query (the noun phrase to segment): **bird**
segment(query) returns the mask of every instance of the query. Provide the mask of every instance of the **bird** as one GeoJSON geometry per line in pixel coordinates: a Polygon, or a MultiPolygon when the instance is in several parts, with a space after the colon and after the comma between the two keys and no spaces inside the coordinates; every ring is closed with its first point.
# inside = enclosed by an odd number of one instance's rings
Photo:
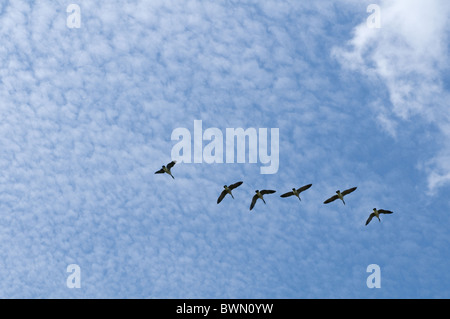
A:
{"type": "Polygon", "coordinates": [[[161,169],[155,172],[155,174],[161,174],[166,173],[170,175],[173,179],[175,179],[171,172],[171,169],[176,163],[175,159],[166,165],[165,167],[164,164],[161,169]]]}
{"type": "Polygon", "coordinates": [[[253,196],[252,201],[250,206],[250,210],[252,210],[254,207],[258,198],[262,199],[262,200],[266,205],[265,199],[264,201],[263,195],[267,194],[271,194],[277,192],[274,190],[260,190],[262,191],[256,190],[255,193],[257,193],[253,196]]]}
{"type": "Polygon", "coordinates": [[[374,216],[378,218],[379,222],[381,222],[380,217],[379,219],[379,214],[392,214],[393,212],[388,210],[380,209],[373,208],[373,211],[370,215],[365,224],[366,225],[368,225],[374,216]]]}
{"type": "Polygon", "coordinates": [[[217,204],[219,204],[224,198],[229,193],[234,200],[234,197],[232,193],[232,190],[240,186],[243,182],[241,181],[238,182],[228,186],[226,185],[222,186],[224,187],[224,189],[221,193],[218,199],[217,200],[217,204]]]}
{"type": "Polygon", "coordinates": [[[302,192],[308,189],[312,186],[312,184],[308,184],[308,185],[303,186],[297,189],[293,188],[292,187],[292,191],[281,195],[279,196],[284,198],[286,197],[289,197],[293,195],[295,195],[301,202],[301,199],[299,195],[302,192]]]}
{"type": "Polygon", "coordinates": [[[357,189],[357,187],[353,187],[353,188],[348,189],[344,191],[341,194],[340,190],[337,190],[335,195],[324,201],[324,204],[328,204],[328,203],[332,202],[337,199],[341,199],[344,205],[345,205],[344,196],[351,193],[352,192],[357,189]]]}

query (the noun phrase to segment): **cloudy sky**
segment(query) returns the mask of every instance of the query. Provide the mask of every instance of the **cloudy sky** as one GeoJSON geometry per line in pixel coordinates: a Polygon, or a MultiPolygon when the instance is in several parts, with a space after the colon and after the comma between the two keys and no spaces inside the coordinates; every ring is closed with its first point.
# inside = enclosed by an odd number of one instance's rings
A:
{"type": "Polygon", "coordinates": [[[0,298],[450,298],[450,200],[450,79],[449,58],[450,4],[447,0],[313,1],[196,1],[136,0],[112,1],[0,1],[0,298]],[[194,132],[194,120],[202,120],[203,129],[216,128],[225,134],[227,128],[279,128],[279,171],[275,174],[260,174],[261,163],[178,163],[172,170],[175,179],[153,173],[171,160],[172,132],[179,127],[194,132]],[[368,264],[380,265],[381,289],[369,289],[366,284],[368,264]],[[67,265],[79,265],[81,288],[67,288],[67,265]],[[267,206],[259,201],[250,213],[249,206],[255,189],[276,189],[277,193],[266,196],[267,206]],[[72,2],[80,7],[81,28],[69,28],[67,8],[72,2]],[[355,186],[359,188],[342,202],[322,203],[336,191],[355,186]],[[302,201],[278,195],[311,182],[313,186],[302,194],[302,201]],[[243,185],[216,205],[222,186],[241,180],[243,185]],[[371,3],[380,7],[380,28],[370,28],[372,20],[367,9],[371,3]],[[373,207],[395,211],[364,226],[373,207]]]}

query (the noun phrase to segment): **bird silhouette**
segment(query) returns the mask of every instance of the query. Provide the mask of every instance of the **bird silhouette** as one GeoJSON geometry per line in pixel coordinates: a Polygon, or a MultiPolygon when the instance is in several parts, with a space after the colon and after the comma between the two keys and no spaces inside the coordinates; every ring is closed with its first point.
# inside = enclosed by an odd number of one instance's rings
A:
{"type": "Polygon", "coordinates": [[[302,192],[308,189],[312,186],[312,184],[308,184],[308,185],[303,186],[297,189],[296,188],[292,188],[292,191],[281,195],[279,196],[284,198],[289,197],[294,195],[295,196],[301,201],[301,199],[299,195],[302,192]]]}
{"type": "Polygon", "coordinates": [[[255,193],[257,193],[253,196],[252,201],[250,206],[250,210],[252,210],[254,207],[256,203],[257,199],[261,199],[264,203],[265,204],[266,204],[265,199],[264,201],[263,195],[267,194],[271,194],[277,192],[274,190],[260,190],[262,191],[256,190],[255,193]]]}
{"type": "Polygon", "coordinates": [[[224,189],[221,193],[217,201],[217,204],[219,204],[224,198],[229,193],[234,200],[234,197],[232,193],[232,190],[240,186],[243,182],[241,181],[238,182],[228,186],[226,185],[222,186],[224,187],[224,189]]]}
{"type": "Polygon", "coordinates": [[[161,169],[155,172],[155,174],[161,174],[166,173],[170,175],[173,179],[175,179],[171,172],[171,168],[176,164],[176,162],[175,160],[167,164],[167,166],[165,166],[163,165],[161,169]]]}
{"type": "Polygon", "coordinates": [[[353,187],[353,188],[348,189],[342,192],[339,190],[336,191],[336,195],[333,196],[324,201],[324,204],[327,204],[336,200],[337,199],[341,199],[344,205],[345,205],[344,196],[349,194],[357,189],[357,187],[353,187]]]}
{"type": "Polygon", "coordinates": [[[392,214],[393,212],[388,210],[380,209],[373,208],[373,212],[370,215],[365,224],[366,225],[368,225],[372,219],[373,217],[377,217],[380,223],[381,221],[379,217],[379,214],[392,214]]]}

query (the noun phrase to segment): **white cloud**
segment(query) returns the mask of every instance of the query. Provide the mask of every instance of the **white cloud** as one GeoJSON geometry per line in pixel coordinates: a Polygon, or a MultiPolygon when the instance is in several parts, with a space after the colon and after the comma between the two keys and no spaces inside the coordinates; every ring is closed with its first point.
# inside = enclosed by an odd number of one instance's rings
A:
{"type": "MultiPolygon", "coordinates": [[[[368,28],[365,21],[356,27],[352,38],[345,47],[334,48],[333,54],[345,67],[365,74],[373,81],[382,80],[388,89],[391,109],[388,113],[385,106],[380,105],[377,118],[381,126],[392,136],[396,136],[396,130],[401,128],[402,121],[418,116],[419,119],[436,125],[441,129],[441,139],[450,139],[448,128],[450,116],[450,110],[447,105],[450,95],[443,85],[444,76],[450,71],[448,45],[450,30],[449,26],[450,2],[443,0],[426,1],[418,0],[411,1],[407,0],[391,1],[383,0],[380,5],[381,9],[381,29],[368,28]]],[[[429,170],[430,174],[429,185],[430,189],[450,181],[448,168],[445,164],[441,154],[437,154],[434,162],[435,168],[429,170]]],[[[449,143],[442,143],[442,152],[447,153],[450,148],[449,143]]]]}

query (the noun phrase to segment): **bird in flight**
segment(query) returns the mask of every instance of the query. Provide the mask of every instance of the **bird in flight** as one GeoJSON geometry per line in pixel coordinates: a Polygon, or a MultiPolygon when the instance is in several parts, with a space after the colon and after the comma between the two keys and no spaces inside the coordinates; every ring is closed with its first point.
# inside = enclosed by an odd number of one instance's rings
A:
{"type": "Polygon", "coordinates": [[[165,167],[164,164],[161,169],[155,172],[155,174],[161,174],[165,173],[169,174],[174,180],[174,177],[171,172],[171,168],[176,164],[176,162],[175,160],[166,165],[165,167]]]}
{"type": "Polygon", "coordinates": [[[336,200],[337,199],[341,199],[344,205],[345,205],[344,196],[351,193],[352,192],[357,189],[357,187],[353,187],[353,188],[348,189],[342,192],[339,191],[341,190],[337,190],[335,195],[331,197],[325,201],[324,200],[324,204],[327,204],[336,200]]]}
{"type": "Polygon", "coordinates": [[[234,197],[232,193],[232,190],[240,186],[240,185],[244,182],[240,181],[236,183],[228,186],[226,185],[222,186],[224,187],[224,189],[221,193],[217,201],[217,204],[219,204],[224,198],[229,193],[234,200],[234,197]]]}
{"type": "Polygon", "coordinates": [[[263,195],[267,194],[271,194],[277,192],[274,190],[260,190],[262,191],[256,190],[255,193],[257,193],[253,196],[252,201],[250,206],[250,210],[252,210],[254,207],[258,198],[259,198],[260,200],[261,198],[265,205],[266,204],[265,199],[264,201],[263,195]]]}
{"type": "Polygon", "coordinates": [[[281,195],[280,197],[284,197],[283,198],[292,196],[295,195],[301,202],[301,199],[299,195],[302,192],[308,189],[312,186],[312,184],[308,184],[308,185],[303,186],[297,189],[293,188],[292,187],[292,191],[281,195]]]}
{"type": "Polygon", "coordinates": [[[388,210],[380,209],[373,208],[373,212],[372,212],[367,220],[365,225],[368,225],[372,219],[373,217],[377,217],[380,223],[380,221],[379,214],[392,214],[393,212],[388,210]]]}

